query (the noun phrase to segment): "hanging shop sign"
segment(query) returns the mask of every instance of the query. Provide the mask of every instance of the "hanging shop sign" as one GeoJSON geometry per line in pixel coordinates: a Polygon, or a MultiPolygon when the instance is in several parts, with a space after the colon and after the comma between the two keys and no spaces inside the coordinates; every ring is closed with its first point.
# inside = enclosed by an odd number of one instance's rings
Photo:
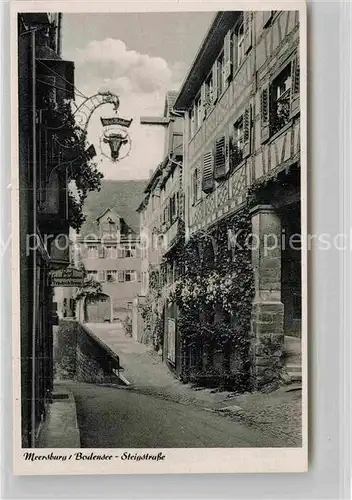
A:
{"type": "Polygon", "coordinates": [[[100,139],[100,147],[102,155],[108,158],[110,161],[117,162],[123,159],[130,154],[131,146],[131,140],[129,135],[126,129],[120,126],[114,125],[113,126],[105,127],[103,134],[100,139]]]}
{"type": "Polygon", "coordinates": [[[101,122],[103,126],[104,127],[108,126],[117,125],[123,127],[129,128],[133,120],[134,119],[126,119],[119,117],[115,116],[117,117],[106,118],[102,118],[101,116],[101,122]]]}
{"type": "Polygon", "coordinates": [[[55,287],[82,287],[84,282],[84,271],[75,268],[67,267],[69,268],[61,269],[51,273],[51,285],[55,287]]]}

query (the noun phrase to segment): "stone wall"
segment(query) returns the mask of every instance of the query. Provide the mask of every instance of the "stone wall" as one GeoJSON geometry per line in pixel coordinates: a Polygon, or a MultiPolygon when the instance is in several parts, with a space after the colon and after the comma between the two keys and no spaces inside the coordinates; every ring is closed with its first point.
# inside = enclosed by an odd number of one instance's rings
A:
{"type": "Polygon", "coordinates": [[[61,320],[59,326],[55,332],[54,351],[54,360],[55,378],[60,380],[76,380],[81,382],[101,384],[102,383],[119,383],[119,377],[113,372],[119,370],[119,359],[117,355],[87,328],[80,323],[74,320],[61,320]]]}

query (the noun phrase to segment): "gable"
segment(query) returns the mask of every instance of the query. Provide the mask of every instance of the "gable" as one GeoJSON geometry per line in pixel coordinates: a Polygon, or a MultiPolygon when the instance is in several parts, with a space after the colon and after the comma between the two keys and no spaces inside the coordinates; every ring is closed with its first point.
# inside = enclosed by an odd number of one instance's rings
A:
{"type": "Polygon", "coordinates": [[[106,211],[111,210],[120,220],[121,228],[121,232],[126,232],[130,227],[137,235],[139,232],[139,216],[137,209],[145,195],[144,192],[147,182],[146,180],[136,181],[126,181],[104,180],[103,178],[100,191],[96,191],[89,193],[84,203],[83,210],[87,221],[83,224],[79,233],[79,237],[83,237],[89,234],[95,234],[99,228],[98,220],[106,211]]]}
{"type": "Polygon", "coordinates": [[[120,225],[120,218],[115,212],[110,209],[108,209],[100,215],[97,219],[98,224],[106,223],[110,222],[114,222],[115,224],[120,225]]]}

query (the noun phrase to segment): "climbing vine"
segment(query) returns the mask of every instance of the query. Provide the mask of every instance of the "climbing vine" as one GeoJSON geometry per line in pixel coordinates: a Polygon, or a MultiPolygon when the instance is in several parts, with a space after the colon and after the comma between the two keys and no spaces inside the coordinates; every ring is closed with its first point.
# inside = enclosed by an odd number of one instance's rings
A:
{"type": "Polygon", "coordinates": [[[152,345],[155,350],[159,351],[163,344],[163,332],[162,321],[159,302],[161,298],[162,282],[161,284],[160,270],[152,266],[149,269],[149,287],[148,292],[143,303],[138,306],[140,312],[144,323],[144,342],[152,345]]]}
{"type": "Polygon", "coordinates": [[[79,263],[79,269],[83,271],[84,281],[82,287],[78,288],[74,297],[75,302],[83,301],[84,307],[83,313],[85,322],[88,317],[88,313],[87,309],[89,304],[93,304],[101,301],[104,302],[107,300],[107,296],[103,292],[101,283],[91,278],[89,278],[87,272],[83,263],[79,263]]]}
{"type": "Polygon", "coordinates": [[[248,240],[251,230],[251,226],[248,207],[218,224],[214,231],[200,232],[190,238],[178,258],[185,268],[185,274],[177,281],[174,295],[172,299],[176,301],[179,311],[178,326],[182,340],[183,377],[186,379],[193,378],[199,381],[219,378],[219,384],[223,383],[245,387],[248,381],[250,321],[254,289],[250,247],[248,240]],[[231,376],[230,358],[233,351],[241,361],[240,374],[231,376]],[[221,368],[216,371],[210,359],[219,351],[224,355],[224,362],[221,368]],[[189,351],[193,348],[200,354],[195,361],[190,359],[189,351]]]}

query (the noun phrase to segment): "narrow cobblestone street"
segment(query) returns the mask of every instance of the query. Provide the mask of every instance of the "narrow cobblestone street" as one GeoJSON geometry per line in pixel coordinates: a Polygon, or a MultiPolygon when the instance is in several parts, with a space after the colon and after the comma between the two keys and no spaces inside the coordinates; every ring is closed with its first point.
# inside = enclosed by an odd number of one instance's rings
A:
{"type": "Polygon", "coordinates": [[[229,393],[224,392],[220,393],[212,393],[208,390],[195,391],[190,385],[181,383],[176,379],[162,362],[160,356],[145,345],[137,342],[132,338],[125,335],[123,327],[118,323],[113,325],[106,323],[91,323],[86,325],[89,329],[111,348],[120,357],[120,361],[123,368],[123,375],[131,384],[134,391],[145,394],[149,394],[185,404],[195,404],[202,408],[213,408],[215,403],[219,403],[224,400],[229,393]]]}
{"type": "Polygon", "coordinates": [[[110,387],[72,382],[68,383],[75,397],[77,408],[77,414],[83,447],[104,447],[108,446],[125,447],[190,447],[205,446],[209,447],[284,446],[299,446],[301,391],[288,392],[284,390],[278,391],[269,397],[259,394],[237,396],[225,391],[217,392],[206,389],[195,388],[188,384],[183,384],[173,376],[157,354],[144,345],[125,335],[123,327],[119,324],[104,324],[93,323],[85,325],[120,357],[124,377],[131,383],[126,387],[110,387]],[[297,419],[290,418],[297,413],[297,419]]]}
{"type": "Polygon", "coordinates": [[[170,401],[150,395],[139,394],[131,390],[120,389],[73,382],[68,385],[75,397],[77,412],[77,416],[82,448],[119,448],[123,447],[132,448],[150,448],[217,447],[263,447],[270,446],[271,440],[261,433],[242,424],[232,422],[214,413],[170,401]]]}

